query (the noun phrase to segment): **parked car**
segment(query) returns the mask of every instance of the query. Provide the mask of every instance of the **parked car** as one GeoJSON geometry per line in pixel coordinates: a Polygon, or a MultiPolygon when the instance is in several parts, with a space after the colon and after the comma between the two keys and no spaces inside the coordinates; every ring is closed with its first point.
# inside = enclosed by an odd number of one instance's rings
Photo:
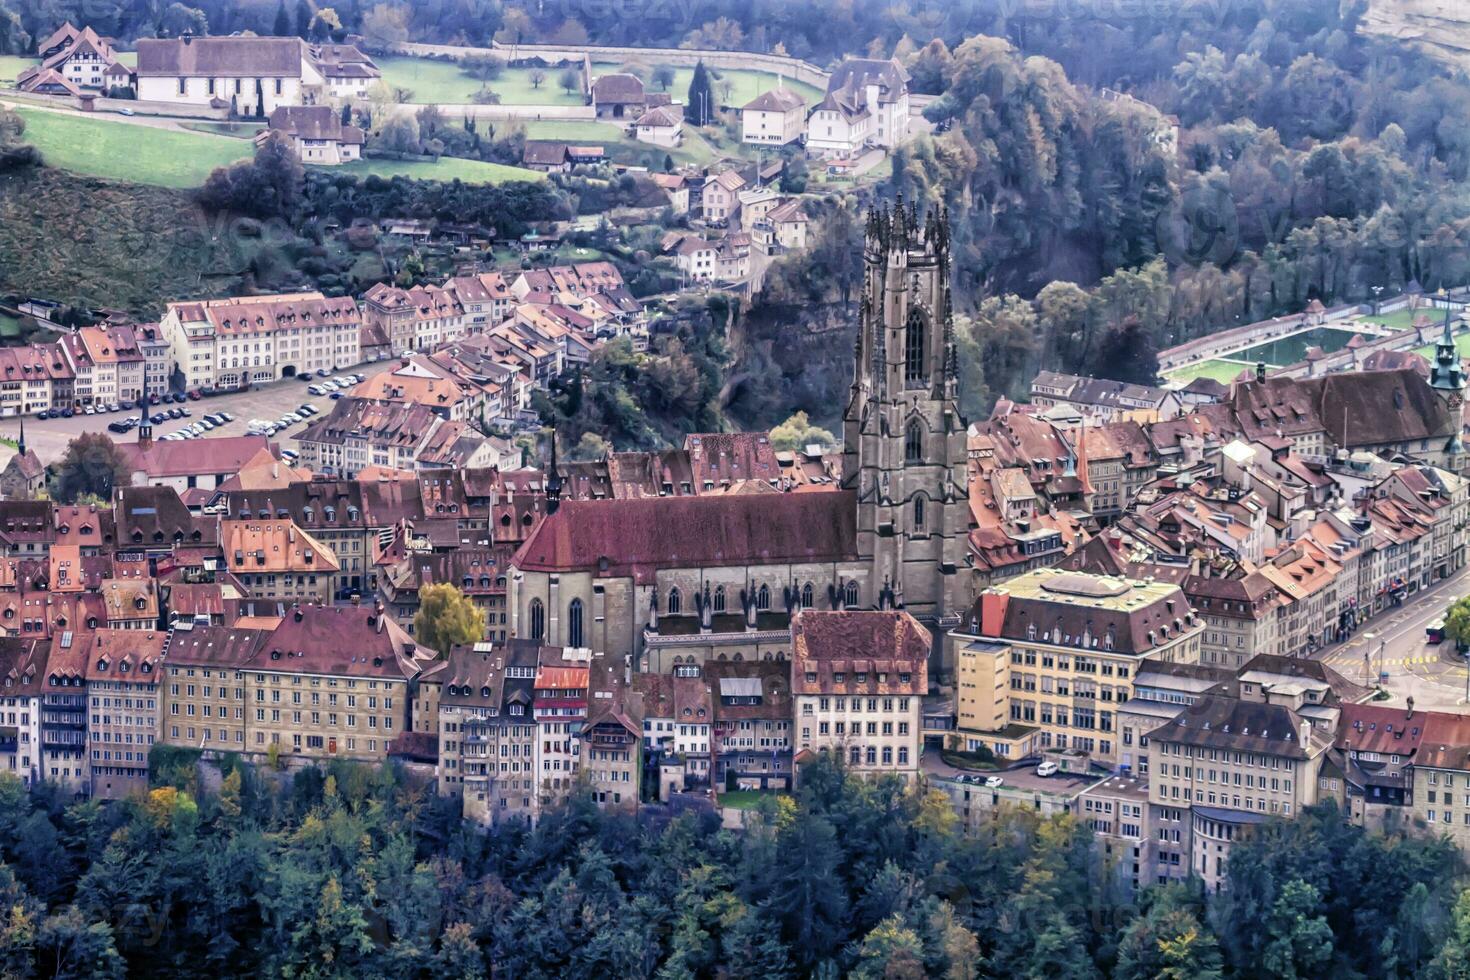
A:
{"type": "Polygon", "coordinates": [[[234,421],[235,417],[227,411],[221,411],[216,414],[227,423],[234,421]]]}
{"type": "Polygon", "coordinates": [[[189,408],[180,408],[181,415],[184,417],[190,417],[192,414],[189,408]]]}
{"type": "Polygon", "coordinates": [[[125,433],[129,431],[129,427],[120,422],[114,422],[108,424],[108,430],[116,433],[125,433]]]}
{"type": "Polygon", "coordinates": [[[187,394],[188,399],[196,401],[201,399],[203,397],[200,390],[196,389],[191,391],[187,394]]]}
{"type": "Polygon", "coordinates": [[[313,383],[308,389],[310,394],[319,396],[325,393],[325,391],[320,384],[313,383]]]}
{"type": "Polygon", "coordinates": [[[181,411],[176,407],[171,409],[166,413],[169,418],[177,419],[182,417],[181,411]]]}
{"type": "Polygon", "coordinates": [[[87,405],[84,409],[84,414],[90,416],[96,414],[96,408],[92,405],[87,405]]]}
{"type": "Polygon", "coordinates": [[[65,418],[72,418],[75,414],[72,408],[68,407],[63,409],[61,415],[65,418]]]}
{"type": "Polygon", "coordinates": [[[1001,787],[1004,782],[1003,778],[999,776],[991,776],[986,778],[984,784],[986,788],[993,789],[1001,787]]]}
{"type": "Polygon", "coordinates": [[[168,416],[160,412],[151,416],[150,420],[153,425],[157,425],[161,424],[167,420],[168,416]]]}
{"type": "Polygon", "coordinates": [[[324,369],[320,369],[316,372],[316,376],[320,378],[326,378],[330,376],[331,372],[327,369],[323,368],[324,369]]]}
{"type": "Polygon", "coordinates": [[[1057,763],[1050,761],[1045,761],[1036,766],[1036,774],[1041,777],[1049,777],[1055,775],[1059,770],[1057,763]]]}
{"type": "Polygon", "coordinates": [[[330,393],[329,398],[332,400],[337,400],[343,397],[343,392],[335,391],[330,393]]]}

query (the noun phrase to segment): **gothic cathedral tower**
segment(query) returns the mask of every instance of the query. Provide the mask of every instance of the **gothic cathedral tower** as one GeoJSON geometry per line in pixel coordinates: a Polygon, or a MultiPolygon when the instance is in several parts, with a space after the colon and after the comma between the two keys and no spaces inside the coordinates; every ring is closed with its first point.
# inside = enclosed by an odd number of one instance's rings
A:
{"type": "Polygon", "coordinates": [[[895,208],[871,212],[867,222],[864,255],[865,276],[853,382],[844,416],[843,488],[857,492],[857,551],[871,567],[868,605],[903,608],[932,628],[948,617],[958,616],[969,599],[965,559],[969,522],[966,471],[966,425],[957,406],[957,370],[949,282],[949,233],[947,216],[931,212],[921,224],[916,208],[905,209],[901,199],[895,208]]]}

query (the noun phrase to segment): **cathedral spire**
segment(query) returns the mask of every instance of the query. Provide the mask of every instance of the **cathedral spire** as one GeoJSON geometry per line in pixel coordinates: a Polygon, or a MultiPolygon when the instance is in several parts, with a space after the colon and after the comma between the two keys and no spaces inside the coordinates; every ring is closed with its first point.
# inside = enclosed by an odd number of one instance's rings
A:
{"type": "Polygon", "coordinates": [[[556,433],[553,428],[551,436],[550,468],[546,484],[547,511],[548,517],[558,511],[562,496],[563,482],[558,469],[557,458],[557,442],[556,433]]]}

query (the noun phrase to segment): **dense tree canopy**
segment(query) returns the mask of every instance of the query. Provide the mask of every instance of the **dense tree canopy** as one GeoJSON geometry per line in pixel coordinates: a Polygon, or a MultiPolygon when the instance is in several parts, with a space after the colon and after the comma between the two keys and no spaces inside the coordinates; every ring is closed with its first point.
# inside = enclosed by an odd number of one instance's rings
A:
{"type": "Polygon", "coordinates": [[[1207,897],[1190,884],[1150,888],[1132,900],[1118,891],[1088,829],[1074,818],[1008,808],[964,835],[947,798],[887,777],[872,781],[849,775],[831,758],[810,764],[799,795],[763,799],[736,832],[712,815],[652,811],[641,819],[602,814],[582,789],[532,829],[513,821],[490,832],[461,824],[458,800],[415,787],[401,771],[342,762],[292,772],[258,771],[225,758],[217,790],[205,789],[189,749],[153,749],[154,789],[118,803],[68,802],[48,786],[31,793],[9,772],[0,776],[0,969],[8,976],[174,975],[632,977],[1025,977],[1216,978],[1222,976],[1462,976],[1467,956],[1467,900],[1454,892],[1459,868],[1454,847],[1436,840],[1377,836],[1346,825],[1330,807],[1264,825],[1257,837],[1236,843],[1226,890],[1207,897]]]}

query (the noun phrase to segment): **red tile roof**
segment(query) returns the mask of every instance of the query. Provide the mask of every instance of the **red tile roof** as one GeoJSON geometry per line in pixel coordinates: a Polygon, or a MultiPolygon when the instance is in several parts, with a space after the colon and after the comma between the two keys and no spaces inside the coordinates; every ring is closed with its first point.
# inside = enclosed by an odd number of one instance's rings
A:
{"type": "Polygon", "coordinates": [[[602,576],[629,575],[646,582],[657,568],[845,560],[856,558],[856,500],[852,492],[836,491],[816,494],[734,495],[579,501],[566,501],[532,532],[513,560],[517,569],[537,571],[588,570],[602,576]]]}

